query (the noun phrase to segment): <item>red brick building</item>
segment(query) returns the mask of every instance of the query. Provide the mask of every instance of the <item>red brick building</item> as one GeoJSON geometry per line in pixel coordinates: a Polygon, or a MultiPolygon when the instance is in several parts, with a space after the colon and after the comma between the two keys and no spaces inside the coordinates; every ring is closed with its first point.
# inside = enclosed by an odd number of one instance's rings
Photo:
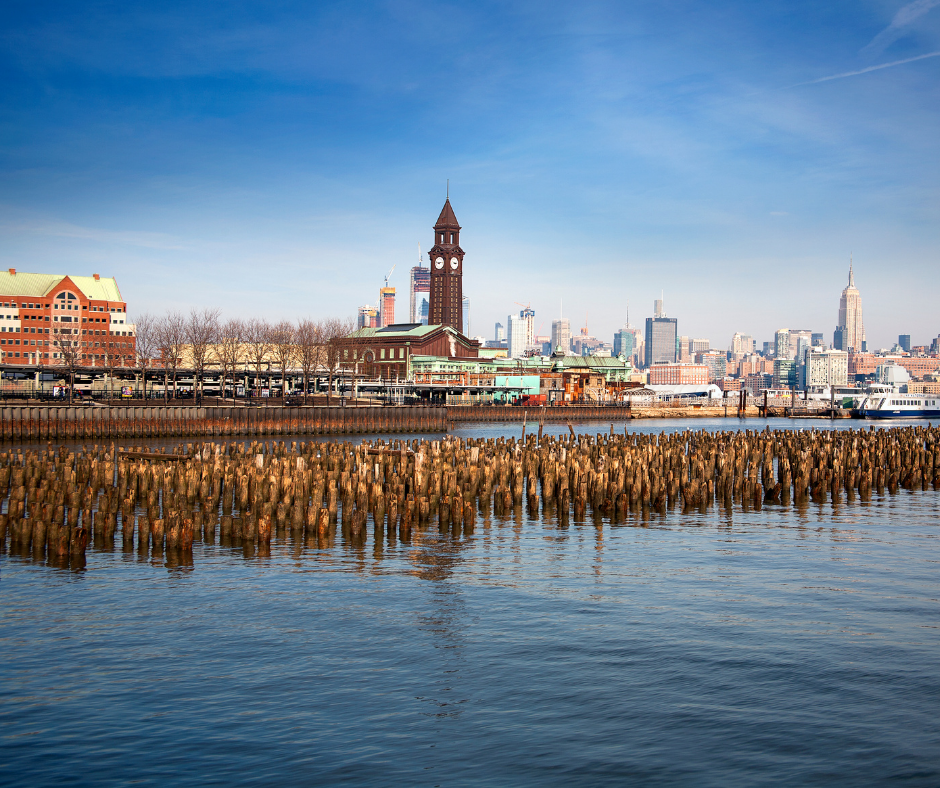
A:
{"type": "Polygon", "coordinates": [[[709,383],[709,367],[704,364],[670,363],[656,363],[649,368],[649,385],[704,385],[709,383]]]}
{"type": "Polygon", "coordinates": [[[365,377],[403,380],[411,378],[411,356],[432,356],[458,359],[476,359],[479,354],[479,343],[464,336],[448,325],[395,324],[381,329],[363,328],[337,342],[341,350],[341,365],[348,369],[355,369],[365,377]]]}
{"type": "Polygon", "coordinates": [[[77,365],[82,367],[135,366],[135,327],[127,321],[126,308],[115,279],[94,276],[68,276],[18,272],[12,268],[0,273],[0,363],[13,365],[58,366],[64,364],[61,343],[72,342],[77,358],[77,365]]]}

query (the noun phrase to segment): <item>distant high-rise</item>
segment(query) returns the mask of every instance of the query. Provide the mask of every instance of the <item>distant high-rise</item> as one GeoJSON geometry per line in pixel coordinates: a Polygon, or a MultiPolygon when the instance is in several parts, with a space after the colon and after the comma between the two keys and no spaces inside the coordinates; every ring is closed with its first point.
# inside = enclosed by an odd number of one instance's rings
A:
{"type": "Polygon", "coordinates": [[[738,332],[733,335],[730,350],[733,356],[737,357],[744,354],[752,353],[755,347],[755,343],[752,337],[738,332]]]}
{"type": "Polygon", "coordinates": [[[710,350],[710,339],[695,338],[691,340],[690,347],[690,354],[695,355],[710,350]]]}
{"type": "Polygon", "coordinates": [[[663,308],[664,301],[661,297],[661,299],[654,299],[654,318],[660,318],[665,316],[663,308]]]}
{"type": "Polygon", "coordinates": [[[535,310],[530,307],[528,307],[520,311],[520,318],[525,321],[526,329],[526,341],[527,345],[532,345],[534,341],[535,329],[534,323],[535,315],[535,310]]]}
{"type": "Polygon", "coordinates": [[[676,318],[655,317],[646,319],[645,350],[645,365],[648,367],[657,362],[676,362],[677,358],[676,352],[677,322],[676,318]]]}
{"type": "Polygon", "coordinates": [[[820,333],[814,332],[811,335],[811,343],[813,347],[820,347],[824,345],[824,337],[823,333],[819,332],[820,333]]]}
{"type": "Polygon", "coordinates": [[[422,301],[429,298],[430,292],[430,269],[424,269],[419,256],[419,265],[412,268],[410,272],[409,289],[409,322],[414,323],[422,322],[421,317],[421,309],[422,301]]]}
{"type": "Polygon", "coordinates": [[[862,302],[859,290],[855,287],[853,266],[850,261],[849,281],[842,293],[839,307],[837,328],[834,337],[834,344],[836,349],[852,352],[862,352],[865,344],[865,333],[862,309],[862,302]]]}
{"type": "Polygon", "coordinates": [[[379,303],[379,321],[381,327],[386,327],[395,323],[395,296],[396,290],[392,287],[384,287],[380,288],[379,303]]]}
{"type": "Polygon", "coordinates": [[[523,357],[528,344],[526,337],[527,326],[526,321],[523,317],[514,315],[509,315],[507,320],[508,328],[508,356],[512,358],[519,358],[523,357]]]}
{"type": "Polygon", "coordinates": [[[898,344],[904,351],[909,353],[911,348],[911,335],[899,335],[898,344]]]}
{"type": "Polygon", "coordinates": [[[633,330],[626,327],[614,333],[613,344],[613,356],[617,357],[622,356],[628,360],[632,358],[634,351],[634,342],[635,336],[633,330]]]}
{"type": "Polygon", "coordinates": [[[552,339],[551,337],[552,352],[556,352],[560,349],[562,353],[567,354],[571,351],[571,335],[570,320],[562,318],[552,322],[552,339]]]}
{"type": "Polygon", "coordinates": [[[378,309],[369,305],[365,305],[358,308],[357,328],[376,328],[380,327],[378,309]]]}
{"type": "Polygon", "coordinates": [[[495,325],[495,334],[494,338],[497,343],[502,342],[506,340],[506,333],[505,328],[502,323],[496,322],[495,325]]]}

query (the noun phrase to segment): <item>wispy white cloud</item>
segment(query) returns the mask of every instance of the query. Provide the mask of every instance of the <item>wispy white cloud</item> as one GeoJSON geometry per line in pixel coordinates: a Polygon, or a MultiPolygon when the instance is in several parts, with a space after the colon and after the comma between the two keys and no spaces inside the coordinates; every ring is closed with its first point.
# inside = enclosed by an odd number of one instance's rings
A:
{"type": "Polygon", "coordinates": [[[901,8],[895,15],[890,24],[873,38],[861,51],[872,53],[879,53],[903,35],[912,23],[935,7],[940,5],[940,0],[915,0],[901,8]]]}
{"type": "Polygon", "coordinates": [[[180,251],[190,248],[178,239],[162,233],[135,231],[117,231],[85,227],[65,222],[51,222],[27,223],[5,222],[0,225],[0,230],[9,235],[17,233],[82,240],[100,243],[142,247],[152,249],[180,251]]]}
{"type": "Polygon", "coordinates": [[[940,50],[913,57],[868,67],[862,69],[831,75],[816,79],[791,85],[790,87],[797,87],[807,85],[816,84],[824,82],[863,74],[916,61],[940,56],[940,50]]]}

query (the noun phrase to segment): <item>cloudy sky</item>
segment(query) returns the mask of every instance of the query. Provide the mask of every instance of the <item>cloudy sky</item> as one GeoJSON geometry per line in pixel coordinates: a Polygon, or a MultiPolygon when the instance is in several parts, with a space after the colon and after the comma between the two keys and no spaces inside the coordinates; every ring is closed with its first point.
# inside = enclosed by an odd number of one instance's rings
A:
{"type": "Polygon", "coordinates": [[[940,334],[940,0],[822,2],[546,2],[58,3],[6,1],[0,29],[0,263],[23,271],[115,275],[132,313],[217,305],[228,315],[281,317],[352,315],[360,304],[374,303],[387,271],[402,295],[420,243],[427,250],[448,179],[466,253],[464,286],[472,301],[472,333],[488,335],[518,302],[531,303],[546,334],[563,303],[565,317],[608,341],[630,307],[631,322],[640,326],[661,291],[681,333],[725,347],[736,330],[767,341],[778,327],[809,328],[831,336],[851,254],[863,299],[870,347],[887,346],[905,332],[918,344],[940,334]]]}

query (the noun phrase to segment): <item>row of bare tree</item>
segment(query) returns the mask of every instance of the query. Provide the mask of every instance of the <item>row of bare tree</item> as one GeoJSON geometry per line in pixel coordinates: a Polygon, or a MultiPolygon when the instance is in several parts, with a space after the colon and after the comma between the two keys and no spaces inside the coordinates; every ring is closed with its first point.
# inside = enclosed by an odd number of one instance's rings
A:
{"type": "Polygon", "coordinates": [[[334,377],[341,364],[341,351],[336,341],[355,330],[355,320],[339,318],[272,322],[262,319],[221,319],[221,310],[208,308],[200,310],[194,309],[187,316],[175,310],[162,315],[144,314],[136,319],[136,351],[140,368],[158,368],[164,371],[166,397],[171,378],[175,395],[178,370],[182,368],[193,370],[197,391],[201,394],[203,377],[208,368],[218,369],[223,397],[227,381],[234,379],[237,371],[253,366],[258,374],[266,365],[279,371],[284,382],[288,370],[299,369],[302,374],[305,400],[310,381],[318,371],[325,371],[329,377],[328,402],[332,390],[334,377]]]}

